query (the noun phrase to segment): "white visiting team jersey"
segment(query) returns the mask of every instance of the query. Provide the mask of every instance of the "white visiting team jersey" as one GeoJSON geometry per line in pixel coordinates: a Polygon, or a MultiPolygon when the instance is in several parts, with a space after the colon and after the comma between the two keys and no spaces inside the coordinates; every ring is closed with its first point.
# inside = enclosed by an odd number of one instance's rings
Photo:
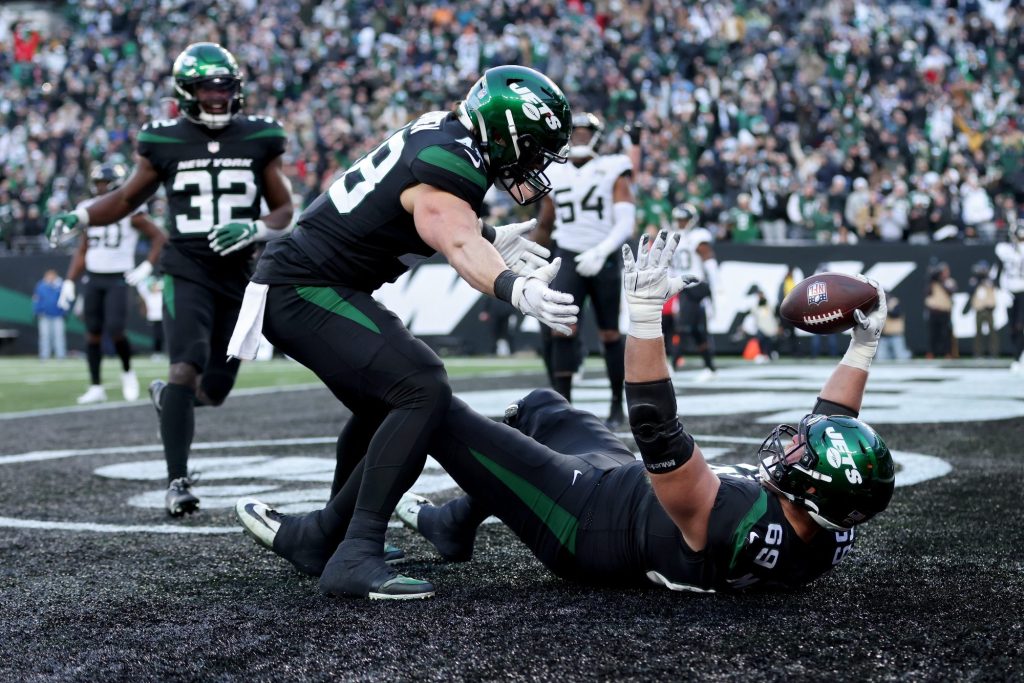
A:
{"type": "MultiPolygon", "coordinates": [[[[131,225],[131,217],[144,209],[140,208],[132,214],[113,224],[106,226],[91,226],[87,228],[88,246],[85,257],[85,267],[88,272],[101,274],[124,273],[135,267],[135,254],[138,241],[138,233],[131,225]]],[[[92,200],[80,202],[76,208],[86,207],[92,200]]]]}
{"type": "Polygon", "coordinates": [[[1011,292],[1024,292],[1024,243],[998,243],[995,248],[996,255],[1002,263],[1002,272],[999,285],[1001,289],[1011,292]]]}
{"type": "Polygon", "coordinates": [[[708,229],[700,227],[694,227],[680,233],[681,241],[673,257],[669,272],[674,276],[692,276],[706,282],[707,276],[703,264],[703,260],[697,252],[699,245],[704,243],[713,244],[713,237],[708,229]]]}
{"type": "Polygon", "coordinates": [[[612,225],[613,190],[616,180],[625,173],[632,171],[632,164],[626,155],[617,154],[595,157],[578,168],[570,161],[564,164],[551,164],[544,170],[553,186],[550,196],[555,205],[555,228],[551,237],[560,248],[576,252],[582,252],[600,243],[610,232],[612,225]]]}

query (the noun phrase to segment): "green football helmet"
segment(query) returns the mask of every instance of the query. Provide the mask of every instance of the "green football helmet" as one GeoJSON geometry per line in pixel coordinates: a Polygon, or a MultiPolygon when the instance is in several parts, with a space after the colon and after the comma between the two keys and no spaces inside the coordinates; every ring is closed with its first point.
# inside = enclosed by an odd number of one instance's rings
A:
{"type": "Polygon", "coordinates": [[[229,51],[215,43],[201,42],[189,45],[176,59],[173,66],[175,94],[181,113],[190,121],[214,129],[224,128],[244,106],[243,81],[237,61],[229,51]],[[197,87],[201,84],[230,91],[231,98],[227,113],[221,114],[209,113],[203,109],[197,96],[197,87]]]}
{"type": "Polygon", "coordinates": [[[457,111],[460,121],[477,135],[490,179],[501,184],[520,205],[536,202],[551,191],[551,185],[543,170],[552,162],[565,163],[568,157],[568,144],[572,129],[572,115],[565,95],[550,79],[535,70],[521,66],[507,65],[488,69],[472,87],[463,102],[458,105],[457,111]]]}
{"type": "Polygon", "coordinates": [[[883,441],[873,429],[858,419],[845,416],[807,415],[797,428],[781,424],[765,439],[758,453],[761,480],[767,487],[806,509],[815,522],[828,529],[848,529],[869,519],[886,508],[894,491],[895,467],[891,454],[883,441]],[[798,437],[797,444],[793,444],[793,437],[798,437]]]}

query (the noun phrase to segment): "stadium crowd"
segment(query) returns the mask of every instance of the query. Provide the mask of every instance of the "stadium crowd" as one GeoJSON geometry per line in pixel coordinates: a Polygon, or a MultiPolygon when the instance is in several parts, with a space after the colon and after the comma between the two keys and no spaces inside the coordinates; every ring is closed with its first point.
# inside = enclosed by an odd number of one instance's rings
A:
{"type": "Polygon", "coordinates": [[[0,250],[40,246],[46,216],[85,197],[89,165],[119,155],[130,161],[133,137],[145,121],[172,114],[171,60],[187,43],[199,40],[219,41],[237,54],[246,75],[247,112],[279,118],[289,133],[286,166],[301,208],[386,130],[401,126],[413,115],[458,99],[483,68],[504,62],[539,68],[565,89],[575,110],[597,111],[610,123],[603,143],[609,148],[628,147],[642,130],[643,166],[637,177],[640,227],[650,230],[668,226],[672,207],[685,200],[696,204],[718,239],[777,243],[788,240],[847,243],[870,239],[924,243],[939,239],[1000,240],[1015,221],[1024,193],[1024,11],[1019,0],[885,2],[881,0],[771,1],[667,0],[457,0],[417,3],[398,0],[248,0],[199,3],[182,0],[80,0],[56,4],[63,13],[47,26],[17,23],[0,30],[0,250]]]}

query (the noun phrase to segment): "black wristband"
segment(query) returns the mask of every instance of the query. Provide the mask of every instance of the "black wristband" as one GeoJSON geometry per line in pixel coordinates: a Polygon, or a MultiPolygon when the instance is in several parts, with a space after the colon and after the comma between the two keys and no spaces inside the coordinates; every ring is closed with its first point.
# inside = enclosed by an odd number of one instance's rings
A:
{"type": "Polygon", "coordinates": [[[481,221],[481,234],[484,239],[493,244],[496,238],[496,232],[495,227],[481,221]]]}
{"type": "Polygon", "coordinates": [[[653,474],[663,474],[679,468],[691,459],[694,451],[694,440],[685,430],[677,415],[677,407],[673,385],[669,379],[638,383],[625,382],[625,391],[629,412],[630,426],[646,469],[653,474]]]}
{"type": "Polygon", "coordinates": [[[818,397],[811,414],[828,415],[839,415],[857,418],[859,413],[855,410],[847,406],[818,397]]]}
{"type": "Polygon", "coordinates": [[[495,278],[493,285],[493,289],[495,298],[511,303],[514,285],[515,282],[518,277],[512,270],[506,269],[495,278]]]}

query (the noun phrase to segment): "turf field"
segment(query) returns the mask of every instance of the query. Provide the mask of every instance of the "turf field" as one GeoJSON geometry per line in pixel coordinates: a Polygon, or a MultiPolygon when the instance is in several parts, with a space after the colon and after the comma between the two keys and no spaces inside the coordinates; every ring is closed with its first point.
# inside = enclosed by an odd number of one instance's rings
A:
{"type": "MultiPolygon", "coordinates": [[[[1024,382],[1001,367],[951,363],[876,364],[863,414],[897,451],[898,487],[890,509],[862,529],[859,544],[838,570],[803,590],[787,593],[731,595],[675,594],[660,588],[616,590],[576,586],[550,576],[501,524],[484,525],[472,563],[442,563],[422,540],[396,525],[388,535],[411,558],[402,571],[435,581],[439,595],[431,601],[394,604],[322,598],[315,583],[241,534],[229,507],[239,495],[256,495],[290,511],[321,504],[330,486],[334,439],[348,414],[310,377],[286,360],[244,366],[238,390],[222,408],[197,410],[193,464],[201,473],[202,513],[175,523],[162,513],[163,466],[155,415],[147,401],[64,409],[84,387],[85,364],[4,359],[0,367],[0,603],[0,680],[816,680],[1024,680],[1020,643],[1024,633],[1024,519],[1019,501],[1024,482],[1024,382]]],[[[720,463],[747,461],[772,423],[797,419],[809,406],[831,366],[818,363],[728,364],[713,384],[694,385],[691,372],[677,375],[680,412],[709,457],[720,463]]],[[[450,359],[448,365],[455,391],[483,413],[496,417],[507,402],[542,382],[534,360],[487,361],[450,359]]],[[[577,403],[600,414],[607,410],[605,385],[595,364],[576,391],[577,403]]],[[[454,494],[450,479],[430,463],[415,488],[439,500],[454,494]]],[[[137,367],[143,383],[165,370],[160,362],[137,367]]],[[[108,393],[118,396],[116,367],[107,359],[108,393]]]]}

